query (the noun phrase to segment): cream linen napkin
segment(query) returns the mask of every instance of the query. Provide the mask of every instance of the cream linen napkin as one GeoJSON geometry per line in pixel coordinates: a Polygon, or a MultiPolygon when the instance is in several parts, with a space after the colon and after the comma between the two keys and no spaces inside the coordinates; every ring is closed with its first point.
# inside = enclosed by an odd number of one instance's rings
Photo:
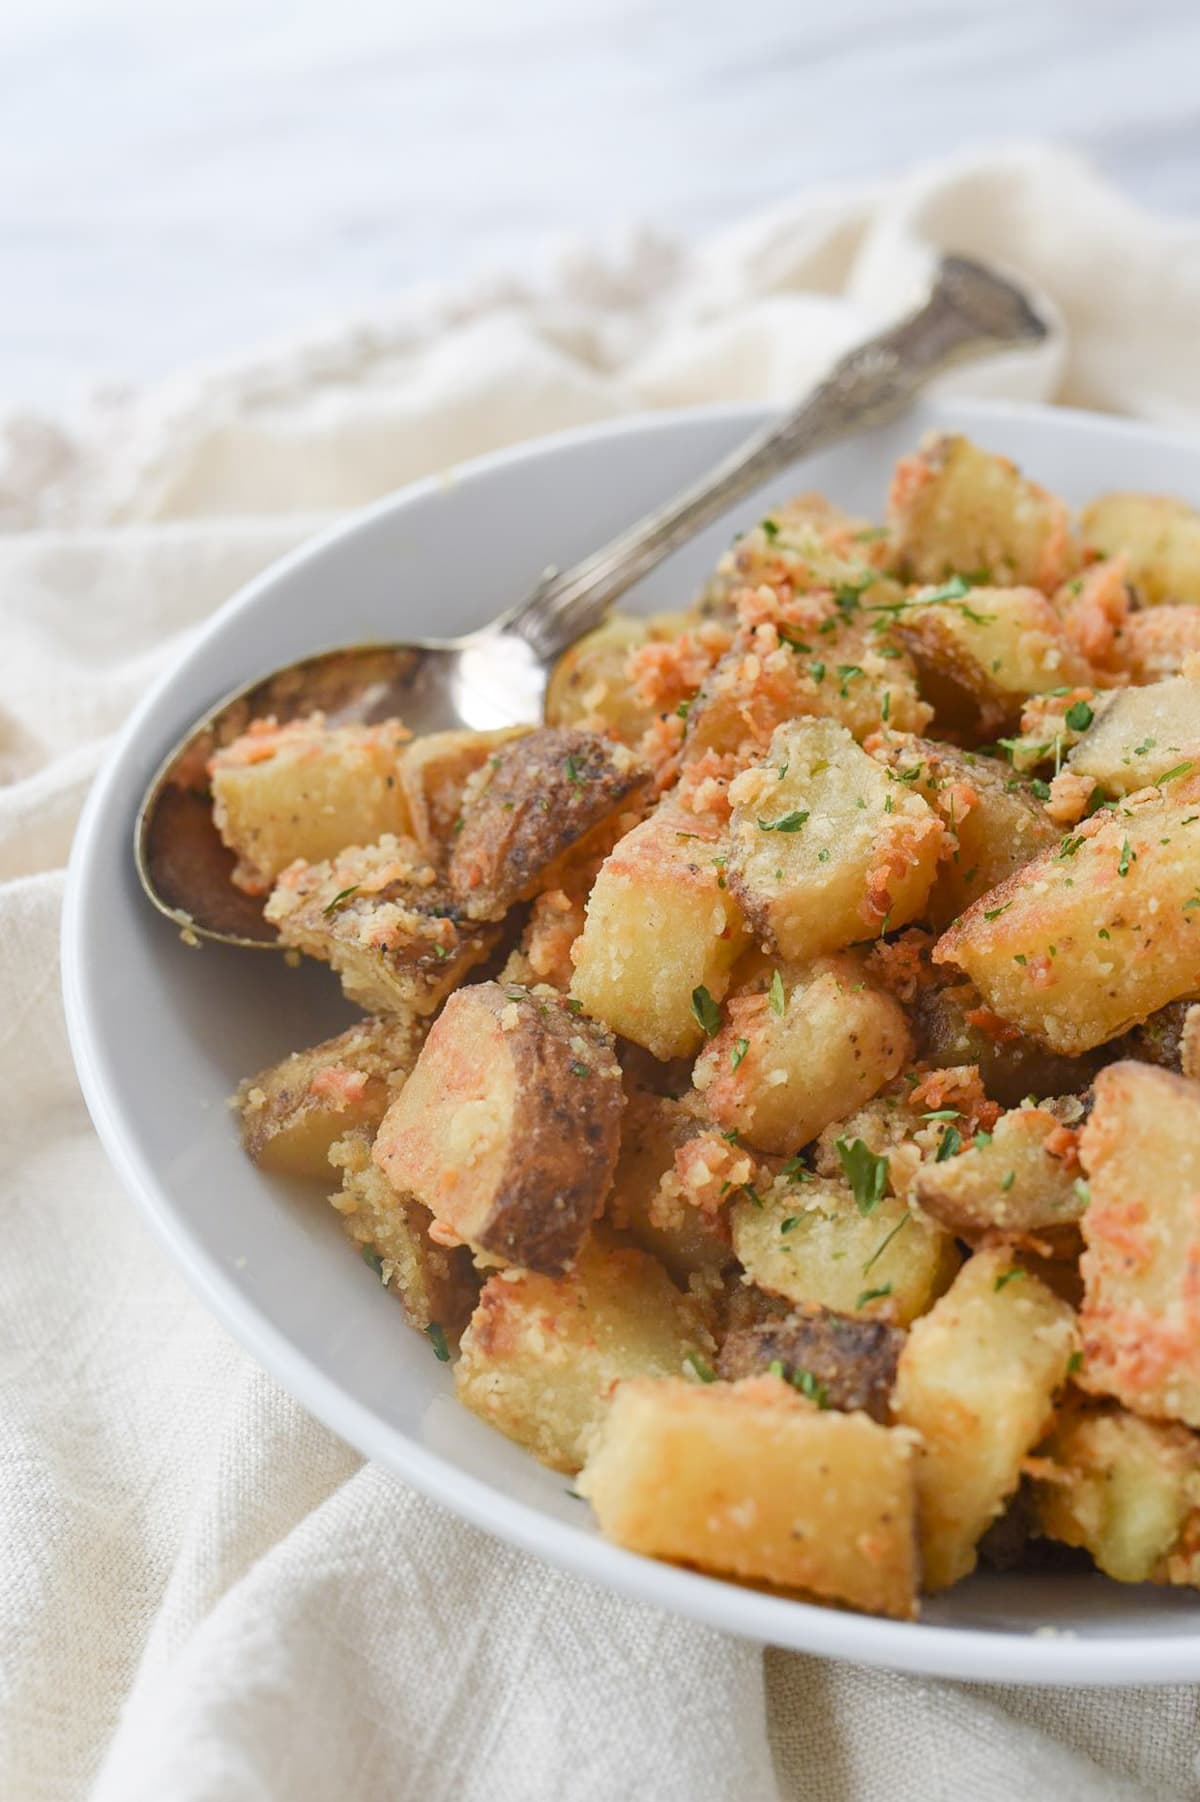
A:
{"type": "Polygon", "coordinates": [[[64,862],[78,808],[106,744],[130,705],[225,595],[326,517],[448,462],[527,436],[652,405],[789,395],[864,326],[908,301],[938,244],[1010,262],[1056,302],[1063,327],[1051,351],[1006,367],[1007,389],[1184,423],[1200,420],[1200,227],[1148,219],[1059,152],[1031,150],[926,170],[886,188],[811,196],[696,249],[641,240],[619,268],[581,256],[548,291],[499,283],[485,293],[415,302],[403,313],[104,407],[74,435],[32,420],[11,423],[0,548],[0,1363],[0,1796],[21,1802],[93,1796],[97,1802],[403,1802],[844,1801],[1181,1798],[1198,1792],[1196,1699],[1192,1690],[1046,1693],[921,1682],[759,1649],[613,1598],[487,1539],[367,1466],[272,1385],[207,1317],[139,1224],[93,1139],[71,1071],[58,995],[57,938],[64,862]]]}

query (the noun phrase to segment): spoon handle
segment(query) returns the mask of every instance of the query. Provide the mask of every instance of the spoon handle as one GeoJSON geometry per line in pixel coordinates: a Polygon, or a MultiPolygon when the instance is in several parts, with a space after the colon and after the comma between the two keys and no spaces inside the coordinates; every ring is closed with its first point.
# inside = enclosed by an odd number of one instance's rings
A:
{"type": "Polygon", "coordinates": [[[1042,341],[1048,329],[1020,289],[988,268],[960,257],[945,257],[926,303],[898,324],[847,353],[794,410],[752,436],[699,481],[574,566],[549,571],[532,594],[500,622],[501,629],[522,638],[543,662],[550,662],[596,624],[624,592],[672,552],[771,477],[803,457],[857,430],[895,418],[924,384],[952,363],[982,353],[1042,341]]]}

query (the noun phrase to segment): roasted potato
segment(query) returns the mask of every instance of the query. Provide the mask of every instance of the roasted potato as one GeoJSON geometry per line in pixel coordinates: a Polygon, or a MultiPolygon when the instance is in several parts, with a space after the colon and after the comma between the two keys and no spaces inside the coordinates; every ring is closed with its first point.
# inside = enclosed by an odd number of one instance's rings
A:
{"type": "Polygon", "coordinates": [[[697,1305],[675,1288],[657,1260],[635,1248],[614,1246],[599,1234],[583,1248],[572,1271],[558,1278],[516,1269],[493,1275],[486,1283],[463,1340],[454,1380],[461,1402],[551,1467],[571,1474],[579,1469],[619,1382],[632,1376],[678,1376],[692,1363],[705,1370],[713,1346],[697,1305]]]}
{"type": "Polygon", "coordinates": [[[1078,1055],[1134,1026],[1168,1003],[1200,988],[1200,771],[1135,797],[1121,808],[1098,813],[967,910],[941,938],[933,953],[935,963],[956,965],[974,981],[990,1010],[1059,1053],[1078,1055]]]}
{"type": "Polygon", "coordinates": [[[666,614],[643,620],[612,613],[600,627],[585,635],[560,656],[551,674],[545,702],[546,725],[553,727],[593,726],[601,721],[612,736],[633,747],[655,718],[656,709],[628,678],[629,655],[646,643],[670,640],[687,627],[687,616],[666,614]]]}
{"type": "Polygon", "coordinates": [[[1050,594],[1078,567],[1079,557],[1065,504],[1022,476],[1010,460],[983,451],[960,435],[932,435],[924,441],[917,453],[898,462],[888,498],[889,562],[907,579],[928,584],[958,574],[1001,584],[1031,584],[1050,594]]]}
{"type": "Polygon", "coordinates": [[[848,1316],[819,1308],[788,1313],[782,1320],[765,1322],[729,1332],[722,1342],[716,1373],[729,1383],[775,1371],[825,1406],[846,1412],[862,1411],[882,1425],[890,1420],[890,1398],[904,1334],[879,1320],[848,1316]]]}
{"type": "Polygon", "coordinates": [[[1180,676],[1142,687],[1115,692],[1068,754],[1067,769],[1090,780],[1106,797],[1120,797],[1152,785],[1168,785],[1200,767],[1200,684],[1180,676]]]}
{"type": "Polygon", "coordinates": [[[922,689],[933,698],[939,723],[969,722],[979,737],[990,737],[1017,721],[1027,696],[1091,681],[1091,669],[1074,649],[1055,610],[1044,594],[1032,587],[999,588],[953,583],[918,591],[901,616],[899,634],[916,661],[922,689]]]}
{"type": "Polygon", "coordinates": [[[945,843],[945,830],[925,801],[862,750],[841,725],[808,718],[777,729],[765,761],[737,776],[729,791],[732,807],[728,879],[752,925],[789,961],[799,964],[901,925],[921,914],[945,843]]]}
{"type": "Polygon", "coordinates": [[[1048,1538],[1087,1550],[1104,1573],[1118,1581],[1136,1583],[1149,1581],[1196,1585],[1200,1580],[1200,1440],[1181,1426],[1143,1420],[1112,1405],[1086,1405],[1077,1397],[1060,1408],[1050,1440],[1040,1448],[1034,1494],[1038,1526],[1048,1538]]]}
{"type": "Polygon", "coordinates": [[[725,992],[731,968],[750,937],[735,899],[724,884],[730,841],[711,817],[663,806],[620,840],[600,870],[588,902],[584,933],[575,948],[576,972],[572,991],[589,1014],[663,1060],[694,1054],[704,1037],[703,996],[718,1002],[725,992]]]}
{"type": "Polygon", "coordinates": [[[977,1251],[933,1309],[913,1324],[900,1357],[893,1399],[894,1418],[920,1433],[923,1449],[917,1473],[925,1587],[935,1591],[948,1586],[974,1569],[977,1542],[1019,1483],[1023,1461],[1050,1423],[1054,1393],[1066,1377],[1077,1337],[1072,1310],[1035,1277],[1014,1263],[1008,1250],[977,1251]]]}
{"type": "Polygon", "coordinates": [[[397,720],[374,726],[327,727],[320,714],[278,725],[272,720],[255,720],[244,734],[214,753],[209,763],[214,821],[224,843],[238,855],[231,880],[251,894],[267,894],[279,873],[298,859],[317,864],[349,846],[370,843],[387,834],[406,834],[410,825],[408,805],[398,777],[403,745],[410,735],[397,720]]]}
{"type": "Polygon", "coordinates": [[[406,747],[400,759],[400,778],[411,820],[411,831],[430,863],[440,866],[448,856],[457,831],[461,829],[464,794],[471,777],[506,746],[529,731],[529,727],[515,726],[488,731],[454,730],[422,736],[406,747]]]}
{"type": "Polygon", "coordinates": [[[1131,613],[1123,623],[1112,653],[1113,668],[1125,673],[1133,684],[1153,683],[1181,672],[1190,659],[1200,653],[1200,609],[1193,602],[1156,606],[1131,613]]]}
{"type": "Polygon", "coordinates": [[[465,1247],[447,1248],[430,1238],[430,1215],[412,1196],[396,1191],[372,1159],[370,1133],[356,1131],[337,1141],[330,1151],[330,1163],[342,1172],[342,1188],[329,1197],[349,1236],[384,1284],[398,1297],[411,1326],[430,1335],[439,1351],[456,1343],[476,1303],[480,1285],[469,1251],[465,1247]]]}
{"type": "MultiPolygon", "coordinates": [[[[905,1202],[891,1195],[878,1199],[864,1190],[860,1204],[847,1183],[815,1176],[803,1182],[781,1176],[767,1190],[738,1197],[729,1210],[735,1255],[752,1281],[766,1291],[783,1296],[794,1305],[824,1307],[840,1313],[906,1326],[931,1306],[951,1281],[960,1260],[952,1237],[935,1224],[911,1212],[905,1202]]],[[[847,1146],[852,1169],[862,1157],[847,1146]]]]}
{"type": "Polygon", "coordinates": [[[577,1487],[592,1503],[605,1536],[628,1549],[751,1581],[804,1591],[905,1620],[917,1613],[913,1489],[914,1440],[908,1434],[878,1426],[865,1415],[821,1410],[776,1376],[734,1384],[636,1380],[621,1384],[577,1487]]]}
{"type": "Polygon", "coordinates": [[[1200,1084],[1147,1065],[1123,1061],[1106,1067],[1095,1079],[1094,1106],[1081,1134],[1080,1153],[1092,1198],[1081,1223],[1086,1248],[1081,1264],[1085,1293],[1080,1319],[1085,1356],[1077,1382],[1089,1391],[1111,1394],[1134,1412],[1200,1426],[1200,1316],[1196,1304],[1200,1249],[1196,1202],[1200,1187],[1200,1084]]]}
{"type": "Polygon", "coordinates": [[[241,1084],[235,1099],[241,1121],[244,1146],[254,1162],[273,1173],[315,1180],[328,1180],[330,1146],[354,1128],[374,1130],[414,1064],[421,1044],[421,1030],[409,1019],[383,1016],[358,1022],[340,1034],[306,1051],[295,1053],[241,1084]]]}
{"type": "Polygon", "coordinates": [[[467,785],[461,825],[448,866],[449,887],[469,919],[501,920],[516,902],[526,899],[538,888],[549,886],[567,854],[582,849],[592,837],[649,786],[650,772],[626,747],[595,734],[567,728],[547,728],[522,735],[495,753],[467,785]]]}
{"type": "Polygon", "coordinates": [[[609,1222],[633,1237],[640,1246],[658,1258],[676,1281],[685,1286],[692,1277],[713,1282],[733,1259],[725,1220],[688,1204],[681,1194],[677,1201],[670,1191],[676,1186],[676,1153],[702,1136],[706,1125],[693,1107],[678,1099],[636,1091],[631,1094],[622,1123],[621,1148],[606,1213],[609,1222]]]}
{"type": "Polygon", "coordinates": [[[428,1016],[469,970],[487,956],[497,938],[497,928],[464,921],[452,895],[438,880],[413,840],[386,836],[373,846],[350,848],[324,864],[294,864],[282,873],[263,912],[276,927],[282,944],[332,965],[350,999],[371,1012],[428,1016]]]}
{"type": "Polygon", "coordinates": [[[1200,514],[1184,502],[1166,497],[1133,493],[1109,493],[1084,508],[1080,517],[1080,533],[1089,548],[1103,555],[1123,554],[1127,561],[1129,577],[1142,600],[1152,607],[1163,602],[1200,602],[1200,514]]]}
{"type": "Polygon", "coordinates": [[[1039,1238],[1068,1251],[1078,1252],[1077,1223],[1084,1211],[1086,1191],[1080,1181],[1074,1134],[1050,1108],[1030,1107],[1003,1113],[990,1131],[945,1160],[923,1163],[916,1176],[915,1195],[922,1210],[958,1237],[972,1242],[990,1234],[1016,1239],[1039,1238]]]}
{"type": "Polygon", "coordinates": [[[1104,1049],[1072,1057],[1057,1055],[994,1014],[972,983],[953,981],[921,990],[911,1016],[921,1061],[938,1068],[977,1065],[984,1088],[991,1098],[1006,1108],[1017,1107],[1023,1100],[1081,1094],[1105,1059],[1104,1049]]]}
{"type": "Polygon", "coordinates": [[[911,1057],[912,1045],[903,1010],[891,996],[866,983],[861,960],[844,952],[799,969],[778,969],[766,991],[735,996],[726,1004],[724,1022],[696,1062],[694,1081],[713,1120],[754,1149],[786,1156],[809,1142],[827,1125],[874,1095],[911,1057]]]}
{"type": "Polygon", "coordinates": [[[1060,836],[1046,815],[1032,787],[996,758],[904,734],[879,734],[867,744],[872,755],[927,802],[943,821],[949,841],[923,912],[936,927],[946,926],[971,903],[1007,878],[1060,836]]]}
{"type": "Polygon", "coordinates": [[[608,1195],[617,1160],[624,1093],[610,1035],[553,990],[530,991],[485,982],[455,992],[432,1028],[410,1077],[380,1126],[375,1159],[397,1188],[411,1192],[462,1239],[528,1269],[556,1275],[569,1267],[608,1195]]]}

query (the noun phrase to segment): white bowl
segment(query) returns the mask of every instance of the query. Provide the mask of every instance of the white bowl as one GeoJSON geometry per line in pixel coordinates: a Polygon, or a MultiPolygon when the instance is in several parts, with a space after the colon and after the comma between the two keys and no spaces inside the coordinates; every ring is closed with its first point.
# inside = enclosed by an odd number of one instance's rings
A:
{"type": "MultiPolygon", "coordinates": [[[[88,800],[71,859],[63,934],[65,1003],[79,1077],[98,1132],[121,1178],[199,1295],[257,1359],[313,1413],[365,1454],[479,1526],[612,1589],[764,1642],[903,1670],[978,1680],[1122,1684],[1200,1679],[1200,1596],[1073,1575],[979,1575],[927,1604],[920,1624],[899,1624],[767,1595],[641,1558],[605,1544],[567,1485],[456,1404],[449,1373],[342,1237],[332,1211],[309,1192],[262,1175],[243,1157],[226,1099],[243,1075],[339,1027],[350,1015],[326,969],[289,970],[278,957],[211,946],[190,951],[140,894],[131,856],[132,821],[146,781],[185,726],[230,688],[298,655],[335,643],[463,630],[482,623],[526,591],[547,563],[572,560],[697,476],[762,420],[758,410],[722,409],[645,417],[497,454],[398,494],[285,559],[223,606],[184,658],[138,707],[88,800]]],[[[902,422],[818,456],[654,572],[629,604],[660,608],[684,603],[734,532],[788,492],[815,487],[852,509],[879,516],[892,463],[930,425],[963,429],[1075,503],[1117,485],[1200,496],[1200,446],[1177,436],[1068,411],[928,403],[902,422]]]]}

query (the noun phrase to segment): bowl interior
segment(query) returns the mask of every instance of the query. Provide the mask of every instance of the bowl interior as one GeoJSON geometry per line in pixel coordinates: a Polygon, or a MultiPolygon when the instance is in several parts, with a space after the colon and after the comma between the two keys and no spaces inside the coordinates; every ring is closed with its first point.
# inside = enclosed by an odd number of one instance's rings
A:
{"type": "MultiPolygon", "coordinates": [[[[64,973],[73,1045],[87,1100],[110,1157],[196,1288],[274,1375],[347,1440],[479,1524],[614,1587],[766,1641],[914,1670],[1000,1680],[1140,1682],[1200,1678],[1200,1598],[1075,1576],[979,1576],[928,1604],[921,1625],[897,1625],[782,1600],[641,1560],[602,1543],[565,1479],[545,1470],[455,1404],[449,1374],[344,1241],[331,1210],[312,1192],[261,1176],[243,1157],[226,1100],[243,1075],[336,1029],[351,1017],[328,971],[312,966],[290,971],[277,955],[185,946],[140,895],[131,858],[132,818],[146,782],[182,728],[229,688],[296,656],[338,642],[455,632],[483,623],[529,588],[545,565],[578,556],[698,475],[762,419],[757,411],[724,409],[638,420],[505,453],[399,495],[278,565],[227,604],[131,721],[90,799],[73,855],[64,928],[64,973]]],[[[629,598],[634,610],[683,604],[736,531],[790,491],[817,488],[848,508],[879,517],[892,462],[932,425],[965,430],[1074,502],[1119,485],[1200,496],[1200,449],[1179,438],[1066,412],[928,403],[898,424],[815,457],[660,567],[629,598]]]]}

